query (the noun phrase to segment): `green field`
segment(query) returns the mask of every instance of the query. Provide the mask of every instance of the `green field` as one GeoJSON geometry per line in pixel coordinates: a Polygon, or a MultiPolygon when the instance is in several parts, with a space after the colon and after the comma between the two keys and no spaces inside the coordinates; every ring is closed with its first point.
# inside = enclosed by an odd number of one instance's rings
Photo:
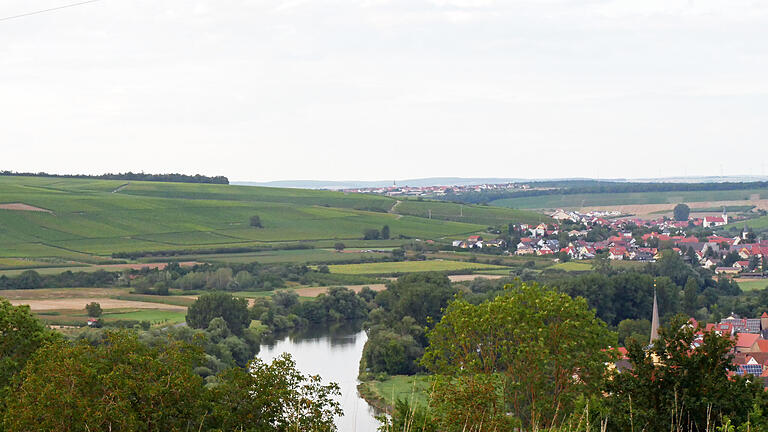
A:
{"type": "Polygon", "coordinates": [[[349,274],[358,274],[356,275],[369,274],[373,275],[380,274],[409,273],[414,272],[429,272],[433,271],[438,272],[468,270],[500,270],[506,267],[487,264],[467,262],[434,260],[422,261],[387,262],[375,263],[354,264],[338,265],[330,265],[329,269],[331,273],[349,274]]]}
{"type": "Polygon", "coordinates": [[[724,227],[725,229],[734,230],[739,230],[746,226],[756,231],[763,231],[768,230],[768,216],[762,216],[756,218],[743,221],[734,222],[729,224],[724,227]]]}
{"type": "Polygon", "coordinates": [[[591,262],[577,261],[571,261],[563,263],[557,263],[549,268],[553,269],[568,271],[591,271],[593,267],[591,262]]]}
{"type": "Polygon", "coordinates": [[[739,286],[744,292],[751,291],[757,291],[762,290],[768,287],[768,279],[756,279],[758,280],[738,281],[739,286]]]}
{"type": "Polygon", "coordinates": [[[410,376],[400,375],[388,376],[388,378],[382,381],[368,381],[361,384],[362,393],[369,395],[384,402],[384,404],[390,407],[398,400],[404,400],[417,405],[426,406],[429,402],[432,388],[430,381],[430,376],[418,375],[410,376]]]}
{"type": "Polygon", "coordinates": [[[616,193],[576,194],[557,194],[496,200],[490,203],[494,206],[521,209],[539,209],[574,208],[598,206],[649,204],[663,204],[668,203],[749,200],[754,195],[759,195],[761,199],[768,199],[768,189],[751,189],[747,190],[688,191],[656,192],[616,193]]]}
{"type": "Polygon", "coordinates": [[[180,311],[169,311],[149,309],[142,310],[110,311],[103,314],[104,321],[128,320],[149,321],[152,325],[159,324],[173,324],[185,322],[186,312],[180,311]]]}
{"type": "MultiPolygon", "coordinates": [[[[23,211],[0,209],[0,258],[33,258],[54,257],[84,263],[92,263],[115,252],[225,248],[276,245],[310,241],[330,248],[335,241],[359,242],[364,230],[389,225],[392,237],[435,239],[468,235],[485,229],[489,223],[505,224],[536,216],[532,213],[489,207],[465,206],[449,203],[436,203],[432,220],[420,213],[426,203],[402,203],[395,208],[396,201],[387,197],[326,191],[221,185],[149,182],[134,182],[34,177],[0,177],[0,204],[22,203],[48,211],[23,211]],[[438,215],[462,212],[466,215],[460,222],[446,220],[438,215]],[[264,228],[250,227],[249,220],[254,214],[260,217],[264,228]]],[[[383,245],[398,245],[398,240],[382,241],[383,245]]]]}
{"type": "Polygon", "coordinates": [[[503,209],[499,207],[468,205],[459,205],[447,202],[406,200],[399,203],[396,208],[397,213],[427,218],[431,215],[432,219],[438,219],[483,224],[488,226],[499,225],[505,225],[513,220],[520,223],[532,223],[549,222],[553,221],[546,215],[526,210],[517,210],[503,209]]]}

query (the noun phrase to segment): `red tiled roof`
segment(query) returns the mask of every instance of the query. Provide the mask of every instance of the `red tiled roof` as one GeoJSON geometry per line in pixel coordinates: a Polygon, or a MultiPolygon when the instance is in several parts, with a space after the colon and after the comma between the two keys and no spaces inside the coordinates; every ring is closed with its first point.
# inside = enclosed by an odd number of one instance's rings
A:
{"type": "Polygon", "coordinates": [[[757,352],[768,352],[768,340],[760,339],[755,342],[756,346],[752,345],[755,346],[757,352]]]}
{"type": "Polygon", "coordinates": [[[750,347],[760,338],[760,334],[744,333],[737,333],[737,337],[736,346],[738,348],[746,348],[750,347]]]}

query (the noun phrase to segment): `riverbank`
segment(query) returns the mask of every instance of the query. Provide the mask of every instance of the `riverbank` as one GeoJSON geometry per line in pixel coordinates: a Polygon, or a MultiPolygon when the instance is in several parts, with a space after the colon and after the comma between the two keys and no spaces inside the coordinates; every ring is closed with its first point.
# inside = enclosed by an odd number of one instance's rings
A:
{"type": "Polygon", "coordinates": [[[361,382],[357,387],[359,395],[370,405],[379,411],[391,414],[395,403],[398,399],[407,401],[412,404],[428,406],[431,398],[432,390],[432,386],[430,376],[426,375],[414,375],[412,376],[400,375],[390,376],[383,380],[372,380],[361,382]]]}

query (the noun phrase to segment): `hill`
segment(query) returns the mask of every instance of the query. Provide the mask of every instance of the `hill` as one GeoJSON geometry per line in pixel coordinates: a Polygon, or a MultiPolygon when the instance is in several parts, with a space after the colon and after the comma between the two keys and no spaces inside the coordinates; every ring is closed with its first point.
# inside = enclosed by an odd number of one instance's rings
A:
{"type": "Polygon", "coordinates": [[[386,197],[326,191],[245,186],[33,177],[0,177],[0,257],[43,260],[50,259],[96,262],[116,252],[217,249],[268,246],[284,246],[288,244],[322,242],[327,246],[336,240],[360,241],[364,230],[390,225],[392,238],[403,237],[433,239],[465,235],[483,230],[491,223],[501,224],[540,217],[533,213],[504,209],[443,203],[437,203],[431,220],[421,210],[428,202],[401,203],[386,197]],[[263,228],[250,227],[249,220],[254,214],[260,217],[263,228]],[[460,221],[447,220],[462,213],[460,221]]]}

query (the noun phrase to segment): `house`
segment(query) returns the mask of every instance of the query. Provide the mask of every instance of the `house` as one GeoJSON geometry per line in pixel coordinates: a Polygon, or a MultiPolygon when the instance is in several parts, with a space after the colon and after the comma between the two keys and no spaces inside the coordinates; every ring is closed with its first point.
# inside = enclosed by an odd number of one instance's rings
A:
{"type": "Polygon", "coordinates": [[[749,267],[749,261],[738,261],[733,264],[734,269],[735,268],[737,268],[741,271],[744,271],[748,269],[749,267]]]}
{"type": "Polygon", "coordinates": [[[575,222],[576,220],[572,215],[568,213],[561,209],[559,209],[550,215],[551,218],[558,220],[571,220],[575,222]]]}
{"type": "Polygon", "coordinates": [[[608,258],[612,260],[623,260],[627,252],[626,248],[622,247],[613,247],[609,249],[609,253],[608,258]]]}
{"type": "Polygon", "coordinates": [[[748,352],[760,337],[760,333],[736,333],[736,337],[735,352],[748,352]]]}
{"type": "Polygon", "coordinates": [[[536,254],[536,249],[529,243],[525,242],[521,242],[517,244],[517,248],[515,254],[518,255],[527,255],[536,254]]]}
{"type": "Polygon", "coordinates": [[[485,247],[489,247],[506,248],[506,241],[502,239],[493,239],[495,240],[490,240],[483,242],[485,247]]]}
{"type": "Polygon", "coordinates": [[[717,274],[737,274],[741,271],[740,270],[739,268],[731,267],[716,267],[715,272],[717,274]]]}
{"type": "Polygon", "coordinates": [[[701,225],[705,228],[721,226],[728,224],[728,216],[726,210],[724,209],[722,216],[705,216],[701,225]]]}
{"type": "Polygon", "coordinates": [[[467,243],[471,243],[473,244],[483,240],[482,236],[476,235],[472,235],[474,236],[469,236],[467,239],[467,243]]]}
{"type": "Polygon", "coordinates": [[[464,245],[463,247],[464,241],[460,240],[456,240],[452,242],[452,247],[459,247],[457,248],[465,247],[464,245]]]}

